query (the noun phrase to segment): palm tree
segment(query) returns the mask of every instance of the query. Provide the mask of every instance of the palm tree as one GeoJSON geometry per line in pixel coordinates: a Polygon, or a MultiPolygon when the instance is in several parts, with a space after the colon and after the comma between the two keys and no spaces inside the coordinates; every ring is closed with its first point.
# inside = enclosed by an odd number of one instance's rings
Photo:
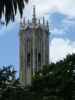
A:
{"type": "Polygon", "coordinates": [[[17,8],[19,11],[22,18],[22,15],[25,4],[26,2],[27,4],[28,0],[1,0],[0,3],[0,18],[1,20],[3,14],[5,16],[5,20],[7,24],[11,18],[11,20],[14,20],[14,17],[17,12],[17,8]]]}

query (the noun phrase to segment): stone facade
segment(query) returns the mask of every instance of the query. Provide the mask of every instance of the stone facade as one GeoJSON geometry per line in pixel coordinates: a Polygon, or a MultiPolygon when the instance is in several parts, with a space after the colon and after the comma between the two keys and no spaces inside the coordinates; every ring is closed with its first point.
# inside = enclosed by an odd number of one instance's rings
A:
{"type": "Polygon", "coordinates": [[[31,24],[28,20],[28,23],[25,23],[25,19],[22,23],[21,21],[20,34],[19,33],[20,38],[20,77],[21,83],[22,81],[24,85],[30,85],[31,83],[32,77],[35,73],[36,72],[41,69],[42,69],[42,66],[46,64],[49,64],[49,29],[48,22],[45,23],[44,16],[43,19],[43,23],[41,24],[39,19],[38,23],[36,18],[35,11],[35,6],[33,9],[33,16],[31,24]]]}

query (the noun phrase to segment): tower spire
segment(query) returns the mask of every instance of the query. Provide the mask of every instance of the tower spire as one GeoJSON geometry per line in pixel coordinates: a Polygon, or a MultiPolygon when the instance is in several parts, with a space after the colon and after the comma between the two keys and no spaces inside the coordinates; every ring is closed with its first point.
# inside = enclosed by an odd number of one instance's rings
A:
{"type": "Polygon", "coordinates": [[[35,5],[33,7],[33,16],[32,21],[35,25],[36,21],[36,16],[35,5]]]}

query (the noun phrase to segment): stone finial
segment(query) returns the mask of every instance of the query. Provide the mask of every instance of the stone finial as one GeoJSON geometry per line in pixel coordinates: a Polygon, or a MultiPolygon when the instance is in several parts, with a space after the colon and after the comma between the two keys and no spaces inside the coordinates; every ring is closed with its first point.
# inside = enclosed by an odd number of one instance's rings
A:
{"type": "Polygon", "coordinates": [[[49,27],[49,24],[47,20],[47,27],[49,27]]]}
{"type": "Polygon", "coordinates": [[[49,24],[47,20],[47,27],[49,31],[49,24]]]}

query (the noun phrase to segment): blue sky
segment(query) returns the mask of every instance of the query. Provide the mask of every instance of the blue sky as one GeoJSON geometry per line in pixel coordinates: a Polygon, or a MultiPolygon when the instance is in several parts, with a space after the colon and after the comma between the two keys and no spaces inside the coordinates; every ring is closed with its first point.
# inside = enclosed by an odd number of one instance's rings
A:
{"type": "MultiPolygon", "coordinates": [[[[27,21],[28,17],[31,21],[32,16],[32,12],[33,6],[34,4],[36,7],[36,15],[38,19],[40,18],[42,23],[42,17],[45,16],[45,19],[49,21],[49,28],[51,33],[50,44],[50,60],[54,62],[58,61],[58,60],[62,59],[69,53],[75,53],[75,1],[73,0],[40,0],[31,0],[24,10],[23,18],[24,16],[27,21]]],[[[19,13],[18,15],[17,13],[16,18],[14,23],[10,22],[7,27],[5,26],[1,26],[0,24],[0,66],[7,65],[14,65],[18,72],[19,68],[19,31],[20,27],[19,24],[20,20],[19,17],[19,13]]]]}
{"type": "Polygon", "coordinates": [[[19,24],[15,22],[16,23],[11,24],[13,23],[9,23],[7,27],[5,26],[1,28],[0,33],[0,65],[1,67],[4,66],[12,65],[16,67],[16,68],[18,72],[19,61],[18,57],[19,59],[19,34],[18,36],[19,30],[19,24]]]}

